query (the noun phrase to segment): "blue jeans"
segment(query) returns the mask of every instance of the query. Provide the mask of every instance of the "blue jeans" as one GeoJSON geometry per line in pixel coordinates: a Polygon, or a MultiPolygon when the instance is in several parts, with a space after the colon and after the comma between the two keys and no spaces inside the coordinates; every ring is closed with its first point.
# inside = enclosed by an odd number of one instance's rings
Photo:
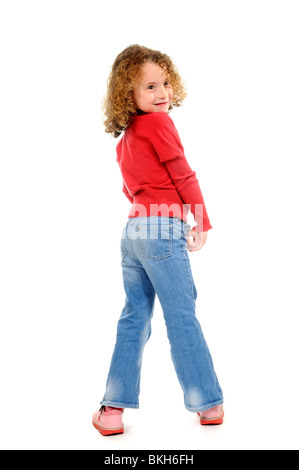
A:
{"type": "Polygon", "coordinates": [[[187,234],[191,227],[179,218],[153,216],[129,218],[122,233],[121,246],[121,258],[124,288],[126,295],[125,305],[117,326],[117,337],[108,376],[105,394],[101,406],[107,406],[129,408],[139,408],[140,379],[142,360],[144,348],[151,335],[151,321],[153,314],[156,293],[162,308],[171,349],[171,356],[179,382],[183,390],[185,407],[192,412],[201,412],[223,403],[223,395],[213,366],[213,362],[199,323],[196,317],[196,304],[197,292],[193,279],[187,247],[187,234]]]}

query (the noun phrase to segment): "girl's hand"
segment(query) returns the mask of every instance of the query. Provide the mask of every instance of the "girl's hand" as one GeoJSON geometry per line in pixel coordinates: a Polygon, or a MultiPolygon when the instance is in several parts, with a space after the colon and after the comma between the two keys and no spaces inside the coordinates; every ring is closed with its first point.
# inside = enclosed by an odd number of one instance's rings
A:
{"type": "Polygon", "coordinates": [[[193,240],[194,241],[190,241],[188,237],[187,240],[187,248],[190,252],[194,251],[198,251],[203,247],[207,240],[207,238],[208,232],[196,232],[192,230],[188,232],[188,236],[192,236],[193,240]]]}

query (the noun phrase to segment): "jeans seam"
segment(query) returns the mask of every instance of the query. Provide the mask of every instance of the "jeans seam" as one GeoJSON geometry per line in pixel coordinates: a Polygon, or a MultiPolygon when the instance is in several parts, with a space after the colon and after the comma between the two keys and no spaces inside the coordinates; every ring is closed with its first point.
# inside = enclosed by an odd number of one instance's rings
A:
{"type": "Polygon", "coordinates": [[[114,402],[110,400],[104,400],[99,404],[102,406],[120,407],[133,408],[139,409],[139,405],[138,403],[134,404],[127,403],[119,401],[115,402],[114,402]]]}
{"type": "Polygon", "coordinates": [[[195,302],[194,291],[193,286],[193,282],[194,282],[191,270],[190,263],[190,262],[187,256],[185,256],[185,259],[187,266],[189,277],[190,285],[191,289],[191,293],[193,301],[195,302]]]}

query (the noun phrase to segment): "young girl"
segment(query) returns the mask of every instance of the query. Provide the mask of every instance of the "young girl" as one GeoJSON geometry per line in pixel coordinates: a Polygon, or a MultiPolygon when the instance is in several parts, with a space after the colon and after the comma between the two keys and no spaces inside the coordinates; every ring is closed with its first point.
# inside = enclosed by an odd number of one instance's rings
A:
{"type": "Polygon", "coordinates": [[[132,204],[121,238],[121,260],[126,301],[117,328],[117,340],[113,354],[105,392],[100,409],[93,417],[93,425],[104,435],[124,433],[122,417],[125,408],[139,408],[140,378],[143,351],[151,333],[151,325],[156,293],[161,303],[171,349],[171,356],[179,382],[184,394],[184,404],[188,411],[199,413],[201,424],[223,424],[223,395],[214,370],[212,359],[196,315],[197,292],[193,279],[188,252],[200,250],[207,240],[207,231],[212,229],[195,172],[189,167],[180,138],[169,113],[174,106],[180,106],[186,95],[181,79],[170,58],[161,52],[137,45],[133,45],[124,50],[115,60],[108,83],[108,89],[105,101],[106,131],[117,138],[125,131],[117,146],[117,159],[123,179],[123,192],[132,204]],[[186,221],[190,209],[197,225],[192,230],[186,221]]]}

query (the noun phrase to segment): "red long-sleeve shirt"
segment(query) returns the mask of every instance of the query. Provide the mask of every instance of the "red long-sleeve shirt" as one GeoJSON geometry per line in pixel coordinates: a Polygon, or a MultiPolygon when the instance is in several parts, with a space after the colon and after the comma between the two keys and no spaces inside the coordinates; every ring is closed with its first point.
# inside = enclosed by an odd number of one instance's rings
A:
{"type": "Polygon", "coordinates": [[[185,156],[184,149],[176,128],[170,116],[164,111],[155,113],[136,115],[117,145],[117,159],[123,179],[123,192],[132,204],[128,217],[157,216],[178,217],[187,222],[187,216],[190,209],[197,225],[193,228],[196,232],[211,230],[211,226],[200,187],[196,176],[196,172],[191,169],[185,156]]]}

